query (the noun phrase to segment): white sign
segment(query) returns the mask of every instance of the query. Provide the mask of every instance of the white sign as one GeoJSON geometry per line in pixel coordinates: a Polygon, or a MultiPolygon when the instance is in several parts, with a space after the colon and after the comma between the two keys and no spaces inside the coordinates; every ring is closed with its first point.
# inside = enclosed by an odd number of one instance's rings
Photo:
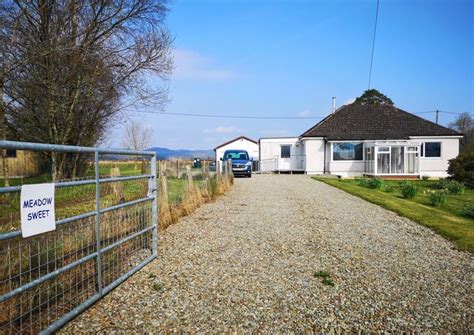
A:
{"type": "Polygon", "coordinates": [[[54,200],[55,188],[53,183],[41,184],[23,185],[21,189],[20,205],[21,211],[21,229],[23,238],[54,230],[56,229],[55,220],[55,209],[54,200]]]}

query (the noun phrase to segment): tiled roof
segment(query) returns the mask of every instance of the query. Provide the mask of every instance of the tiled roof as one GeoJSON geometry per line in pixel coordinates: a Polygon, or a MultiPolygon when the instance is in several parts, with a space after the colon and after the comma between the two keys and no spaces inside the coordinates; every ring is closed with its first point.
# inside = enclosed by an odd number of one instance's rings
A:
{"type": "Polygon", "coordinates": [[[390,105],[377,104],[379,105],[366,104],[364,105],[352,103],[341,107],[301,135],[301,137],[324,137],[330,140],[373,140],[406,139],[412,136],[456,136],[463,135],[453,130],[429,121],[390,105]]]}

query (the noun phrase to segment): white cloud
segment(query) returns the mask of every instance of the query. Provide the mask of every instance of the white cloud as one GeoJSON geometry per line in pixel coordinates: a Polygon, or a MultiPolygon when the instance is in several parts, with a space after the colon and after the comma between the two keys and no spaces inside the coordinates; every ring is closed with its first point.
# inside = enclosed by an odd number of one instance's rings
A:
{"type": "Polygon", "coordinates": [[[213,59],[204,56],[197,52],[191,50],[181,49],[174,49],[173,53],[174,57],[174,64],[175,68],[173,74],[177,78],[200,80],[220,81],[233,79],[237,77],[236,72],[230,69],[222,68],[216,65],[213,59]]]}
{"type": "Polygon", "coordinates": [[[309,117],[313,115],[313,113],[309,110],[305,110],[303,111],[298,113],[298,116],[301,117],[309,117]]]}
{"type": "Polygon", "coordinates": [[[208,134],[214,133],[221,134],[227,134],[234,133],[240,131],[240,129],[230,126],[218,126],[218,127],[211,129],[205,129],[204,128],[203,133],[208,134]]]}
{"type": "Polygon", "coordinates": [[[221,127],[218,127],[214,130],[218,133],[224,134],[236,132],[234,131],[238,130],[234,127],[225,127],[219,126],[221,127]]]}

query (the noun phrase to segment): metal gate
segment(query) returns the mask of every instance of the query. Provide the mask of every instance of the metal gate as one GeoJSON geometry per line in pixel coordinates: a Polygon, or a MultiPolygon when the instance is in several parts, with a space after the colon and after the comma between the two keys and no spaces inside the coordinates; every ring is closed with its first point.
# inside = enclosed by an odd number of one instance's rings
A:
{"type": "Polygon", "coordinates": [[[156,156],[154,152],[105,149],[95,148],[6,141],[0,141],[0,149],[13,153],[31,152],[36,155],[27,156],[28,163],[35,159],[47,165],[48,158],[59,155],[69,155],[63,161],[80,158],[90,168],[83,176],[55,182],[56,214],[56,230],[27,238],[21,236],[19,213],[21,188],[23,184],[50,181],[44,176],[18,176],[10,179],[14,186],[0,187],[0,333],[51,333],[82,312],[157,256],[157,229],[158,225],[157,204],[156,156]],[[138,174],[135,170],[117,174],[107,173],[103,160],[111,159],[119,165],[118,157],[125,157],[141,168],[138,174]]]}

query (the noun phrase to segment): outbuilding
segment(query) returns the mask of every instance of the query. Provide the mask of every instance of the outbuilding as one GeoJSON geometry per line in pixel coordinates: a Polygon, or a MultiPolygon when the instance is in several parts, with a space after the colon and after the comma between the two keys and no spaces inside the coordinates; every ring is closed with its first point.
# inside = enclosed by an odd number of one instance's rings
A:
{"type": "Polygon", "coordinates": [[[216,163],[217,166],[220,160],[222,159],[223,155],[226,150],[246,150],[251,158],[253,159],[254,163],[254,171],[258,164],[259,152],[259,148],[258,143],[254,140],[244,136],[240,136],[221,144],[214,148],[216,163]]]}

